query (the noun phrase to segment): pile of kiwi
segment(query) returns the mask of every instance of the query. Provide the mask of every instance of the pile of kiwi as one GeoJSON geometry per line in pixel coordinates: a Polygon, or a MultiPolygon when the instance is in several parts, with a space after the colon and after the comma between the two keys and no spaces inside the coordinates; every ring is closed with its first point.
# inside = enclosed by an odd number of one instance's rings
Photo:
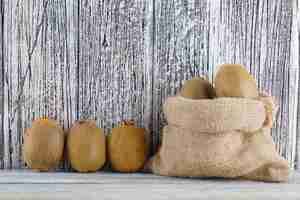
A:
{"type": "MultiPolygon", "coordinates": [[[[113,170],[120,172],[136,172],[142,169],[147,159],[149,145],[148,144],[145,129],[136,127],[133,121],[124,121],[119,127],[113,128],[110,135],[106,138],[103,129],[97,127],[96,122],[89,120],[83,120],[75,122],[65,135],[62,127],[56,121],[46,118],[37,120],[32,123],[32,127],[26,130],[24,137],[23,153],[25,161],[29,168],[38,171],[47,171],[55,169],[64,158],[63,153],[65,148],[72,168],[79,172],[94,172],[102,168],[109,161],[113,170]]],[[[255,80],[242,65],[234,64],[223,64],[220,68],[215,78],[214,86],[208,81],[203,78],[199,77],[194,78],[185,82],[180,92],[182,97],[194,100],[221,97],[257,98],[259,94],[255,80]]]]}
{"type": "Polygon", "coordinates": [[[214,83],[214,87],[210,82],[200,77],[196,77],[189,80],[185,82],[185,83],[181,89],[180,94],[183,97],[196,100],[197,99],[209,99],[220,97],[250,98],[254,99],[259,96],[257,85],[255,79],[251,75],[242,65],[236,64],[225,64],[221,65],[215,77],[214,83]]]}
{"type": "Polygon", "coordinates": [[[74,170],[78,172],[94,172],[104,167],[105,163],[108,161],[111,163],[113,170],[120,172],[136,172],[142,169],[147,158],[148,152],[148,144],[146,138],[146,133],[145,129],[136,127],[133,121],[123,121],[120,127],[113,128],[107,142],[103,129],[97,127],[95,121],[89,120],[82,120],[75,122],[71,128],[65,134],[61,126],[55,121],[51,119],[45,118],[33,121],[31,128],[27,129],[24,135],[23,156],[25,162],[30,169],[41,172],[54,170],[64,158],[63,153],[65,148],[69,162],[74,170]]]}

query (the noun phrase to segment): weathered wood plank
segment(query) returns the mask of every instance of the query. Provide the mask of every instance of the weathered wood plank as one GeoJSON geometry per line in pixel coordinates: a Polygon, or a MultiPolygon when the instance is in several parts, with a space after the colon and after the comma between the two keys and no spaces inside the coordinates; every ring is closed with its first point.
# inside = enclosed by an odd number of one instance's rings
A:
{"type": "Polygon", "coordinates": [[[196,179],[163,177],[147,174],[129,174],[107,173],[84,174],[74,173],[39,173],[12,171],[11,172],[1,171],[0,184],[1,197],[4,199],[78,199],[86,198],[93,199],[98,199],[102,197],[105,199],[195,199],[296,199],[300,198],[299,187],[300,181],[300,177],[299,173],[294,172],[288,183],[270,183],[217,179],[196,179]]]}
{"type": "Polygon", "coordinates": [[[291,35],[291,43],[290,50],[291,48],[290,64],[289,87],[290,88],[289,97],[290,101],[289,106],[289,131],[294,132],[295,134],[293,139],[291,139],[291,143],[294,147],[295,151],[293,156],[295,161],[293,167],[297,169],[299,168],[299,148],[300,142],[299,138],[300,136],[299,132],[297,128],[300,124],[299,117],[298,119],[299,101],[300,94],[299,91],[299,79],[300,67],[299,60],[300,62],[299,49],[299,33],[300,35],[298,24],[298,18],[299,12],[297,2],[298,4],[298,0],[293,0],[293,17],[291,35]]]}
{"type": "Polygon", "coordinates": [[[56,119],[67,127],[75,118],[74,99],[74,82],[76,59],[75,55],[76,49],[76,29],[77,10],[76,3],[70,0],[42,0],[16,1],[4,0],[4,15],[5,19],[4,28],[4,70],[5,75],[4,106],[4,132],[0,132],[4,135],[4,168],[19,168],[24,166],[21,160],[22,133],[30,124],[33,119],[47,116],[56,119]]]}
{"type": "Polygon", "coordinates": [[[144,24],[145,28],[144,41],[145,39],[144,54],[144,71],[145,77],[144,79],[146,84],[145,91],[145,92],[147,96],[145,103],[144,120],[144,124],[146,129],[149,134],[149,141],[150,147],[149,152],[151,155],[155,151],[153,143],[153,92],[154,86],[153,88],[154,78],[154,66],[153,64],[155,52],[155,0],[151,0],[146,4],[145,9],[145,20],[144,24]]]}
{"type": "Polygon", "coordinates": [[[4,118],[4,94],[5,76],[4,71],[3,52],[3,31],[4,9],[3,2],[4,1],[0,0],[0,169],[4,168],[3,167],[3,161],[2,163],[4,152],[4,128],[4,122],[3,124],[4,118]]]}
{"type": "Polygon", "coordinates": [[[236,199],[250,200],[254,199],[259,200],[263,200],[267,199],[272,200],[282,200],[280,199],[293,200],[299,198],[299,193],[297,189],[300,185],[292,186],[256,187],[249,187],[246,185],[228,188],[231,185],[225,184],[215,187],[214,184],[202,186],[204,185],[184,185],[168,184],[164,185],[160,184],[147,185],[143,184],[128,184],[130,185],[117,184],[113,185],[109,184],[98,185],[94,184],[83,184],[85,185],[75,184],[64,185],[56,184],[44,184],[39,186],[18,184],[10,185],[0,185],[1,191],[5,191],[0,195],[7,200],[30,200],[34,199],[55,200],[79,200],[84,199],[97,200],[98,198],[116,200],[121,199],[129,199],[136,200],[140,199],[149,200],[166,200],[170,199],[179,200],[192,200],[200,198],[204,200],[219,199],[227,200],[236,199]]]}
{"type": "Polygon", "coordinates": [[[297,189],[300,185],[288,186],[276,185],[271,188],[268,184],[264,187],[258,187],[262,185],[255,187],[246,185],[229,185],[225,183],[216,186],[212,183],[203,185],[199,184],[190,185],[164,184],[100,184],[83,184],[85,185],[77,184],[44,184],[37,186],[35,184],[31,185],[16,184],[0,185],[1,193],[2,197],[8,200],[30,200],[34,199],[57,200],[76,200],[87,199],[96,200],[100,198],[113,200],[124,199],[129,199],[136,200],[140,199],[151,200],[165,200],[169,199],[180,200],[192,200],[200,198],[204,200],[219,199],[229,200],[234,199],[240,199],[249,200],[253,199],[262,200],[266,199],[275,200],[282,200],[280,199],[293,200],[299,198],[299,193],[297,189]]]}
{"type": "Polygon", "coordinates": [[[139,126],[144,126],[146,106],[148,94],[153,91],[146,90],[147,84],[151,84],[151,74],[147,74],[152,66],[149,64],[145,65],[146,56],[145,53],[145,29],[147,24],[145,16],[145,9],[147,5],[147,1],[111,1],[86,0],[80,1],[79,18],[79,25],[80,29],[79,40],[79,60],[77,85],[78,95],[77,107],[78,111],[78,118],[87,118],[96,119],[99,126],[106,128],[106,131],[115,126],[122,120],[133,119],[137,121],[139,126]]]}
{"type": "Polygon", "coordinates": [[[297,141],[296,147],[297,151],[296,152],[296,169],[300,169],[300,0],[298,0],[294,2],[296,4],[292,7],[294,7],[294,30],[293,35],[295,38],[295,42],[293,43],[295,46],[294,51],[293,51],[295,56],[294,57],[295,66],[296,64],[298,67],[298,82],[297,82],[294,84],[298,86],[298,98],[297,103],[298,107],[297,112],[297,127],[296,133],[297,131],[296,143],[297,141]],[[296,27],[296,31],[295,29],[296,27]]]}
{"type": "Polygon", "coordinates": [[[280,110],[277,122],[272,132],[275,141],[279,152],[290,161],[291,166],[294,166],[296,149],[295,140],[296,136],[295,125],[295,115],[290,115],[289,111],[296,109],[295,96],[290,94],[297,89],[290,84],[297,78],[289,76],[298,70],[297,66],[290,67],[291,51],[291,27],[293,16],[293,1],[260,1],[256,0],[242,1],[229,0],[225,1],[220,0],[212,1],[195,1],[173,0],[168,1],[156,0],[155,15],[156,30],[155,43],[156,53],[154,63],[154,80],[153,114],[155,146],[159,141],[159,132],[164,122],[160,106],[168,95],[174,95],[184,80],[194,76],[204,75],[211,79],[221,63],[240,63],[246,66],[255,77],[261,90],[270,93],[276,97],[280,106],[280,110]]]}
{"type": "Polygon", "coordinates": [[[0,184],[33,184],[37,183],[44,184],[55,184],[53,183],[62,184],[103,184],[107,182],[112,184],[119,183],[134,182],[132,183],[150,184],[154,183],[167,184],[199,184],[199,182],[215,182],[216,184],[220,184],[223,182],[230,184],[230,183],[234,183],[238,184],[243,183],[251,185],[259,184],[264,185],[279,185],[300,184],[300,171],[292,171],[288,183],[268,183],[252,181],[242,180],[227,179],[217,178],[182,178],[162,176],[158,176],[153,174],[145,173],[121,173],[101,171],[94,173],[79,173],[58,171],[54,173],[52,172],[46,172],[40,173],[25,169],[21,170],[1,170],[0,184]]]}

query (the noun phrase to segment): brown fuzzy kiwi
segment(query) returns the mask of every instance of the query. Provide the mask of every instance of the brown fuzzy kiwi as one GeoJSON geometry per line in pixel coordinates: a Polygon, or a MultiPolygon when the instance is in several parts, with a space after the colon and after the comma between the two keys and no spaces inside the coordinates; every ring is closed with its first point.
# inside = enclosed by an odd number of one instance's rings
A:
{"type": "Polygon", "coordinates": [[[231,97],[252,98],[257,98],[259,95],[258,88],[255,80],[242,65],[236,64],[225,64],[221,66],[220,67],[217,74],[215,78],[215,86],[217,97],[231,97]]]}
{"type": "Polygon", "coordinates": [[[37,171],[48,171],[57,167],[62,159],[63,158],[64,142],[64,134],[63,130],[56,121],[49,119],[45,118],[37,120],[32,123],[32,127],[27,129],[24,135],[23,156],[24,160],[28,166],[30,168],[37,171]]]}
{"type": "Polygon", "coordinates": [[[108,153],[111,164],[112,169],[119,172],[126,172],[124,173],[136,172],[143,169],[145,162],[147,158],[148,150],[148,145],[146,137],[146,133],[145,129],[135,127],[133,121],[124,121],[119,128],[113,128],[108,140],[108,153]]]}
{"type": "Polygon", "coordinates": [[[216,96],[215,91],[212,85],[209,81],[208,81],[203,78],[199,77],[196,77],[186,81],[181,89],[180,94],[182,96],[186,98],[193,99],[202,99],[213,98],[216,96]]]}
{"type": "Polygon", "coordinates": [[[67,152],[70,163],[73,169],[79,172],[93,172],[103,167],[106,161],[106,139],[103,130],[97,127],[95,121],[86,120],[82,120],[75,123],[71,128],[67,137],[67,152]]]}

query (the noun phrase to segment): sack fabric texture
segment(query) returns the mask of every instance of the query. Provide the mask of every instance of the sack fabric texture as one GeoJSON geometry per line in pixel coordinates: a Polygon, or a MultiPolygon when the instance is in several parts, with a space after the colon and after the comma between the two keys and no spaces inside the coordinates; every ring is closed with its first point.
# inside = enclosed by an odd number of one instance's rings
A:
{"type": "Polygon", "coordinates": [[[270,133],[278,108],[273,97],[262,95],[257,99],[235,98],[224,98],[193,100],[179,96],[169,97],[165,103],[163,109],[168,125],[163,128],[162,143],[157,154],[152,157],[146,166],[149,169],[154,173],[159,175],[185,177],[215,177],[234,178],[273,182],[284,182],[288,180],[289,172],[288,162],[277,153],[275,146],[270,133]]]}

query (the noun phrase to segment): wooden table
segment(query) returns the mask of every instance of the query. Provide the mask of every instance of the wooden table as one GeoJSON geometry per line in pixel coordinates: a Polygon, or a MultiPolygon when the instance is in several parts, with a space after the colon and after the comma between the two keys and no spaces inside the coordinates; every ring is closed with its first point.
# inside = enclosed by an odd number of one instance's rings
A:
{"type": "Polygon", "coordinates": [[[25,200],[45,199],[54,200],[58,199],[87,200],[94,199],[101,200],[110,199],[108,200],[120,199],[125,200],[129,199],[132,200],[137,199],[142,200],[153,199],[157,200],[164,199],[172,199],[170,200],[182,199],[186,200],[193,199],[231,199],[260,199],[267,200],[276,199],[285,200],[289,199],[294,200],[300,199],[300,172],[294,172],[291,176],[289,183],[277,184],[235,180],[213,179],[190,179],[163,177],[147,174],[120,174],[107,172],[86,174],[57,172],[55,173],[37,173],[26,170],[22,171],[0,171],[0,199],[7,200],[13,199],[20,200],[27,199],[25,200]]]}

